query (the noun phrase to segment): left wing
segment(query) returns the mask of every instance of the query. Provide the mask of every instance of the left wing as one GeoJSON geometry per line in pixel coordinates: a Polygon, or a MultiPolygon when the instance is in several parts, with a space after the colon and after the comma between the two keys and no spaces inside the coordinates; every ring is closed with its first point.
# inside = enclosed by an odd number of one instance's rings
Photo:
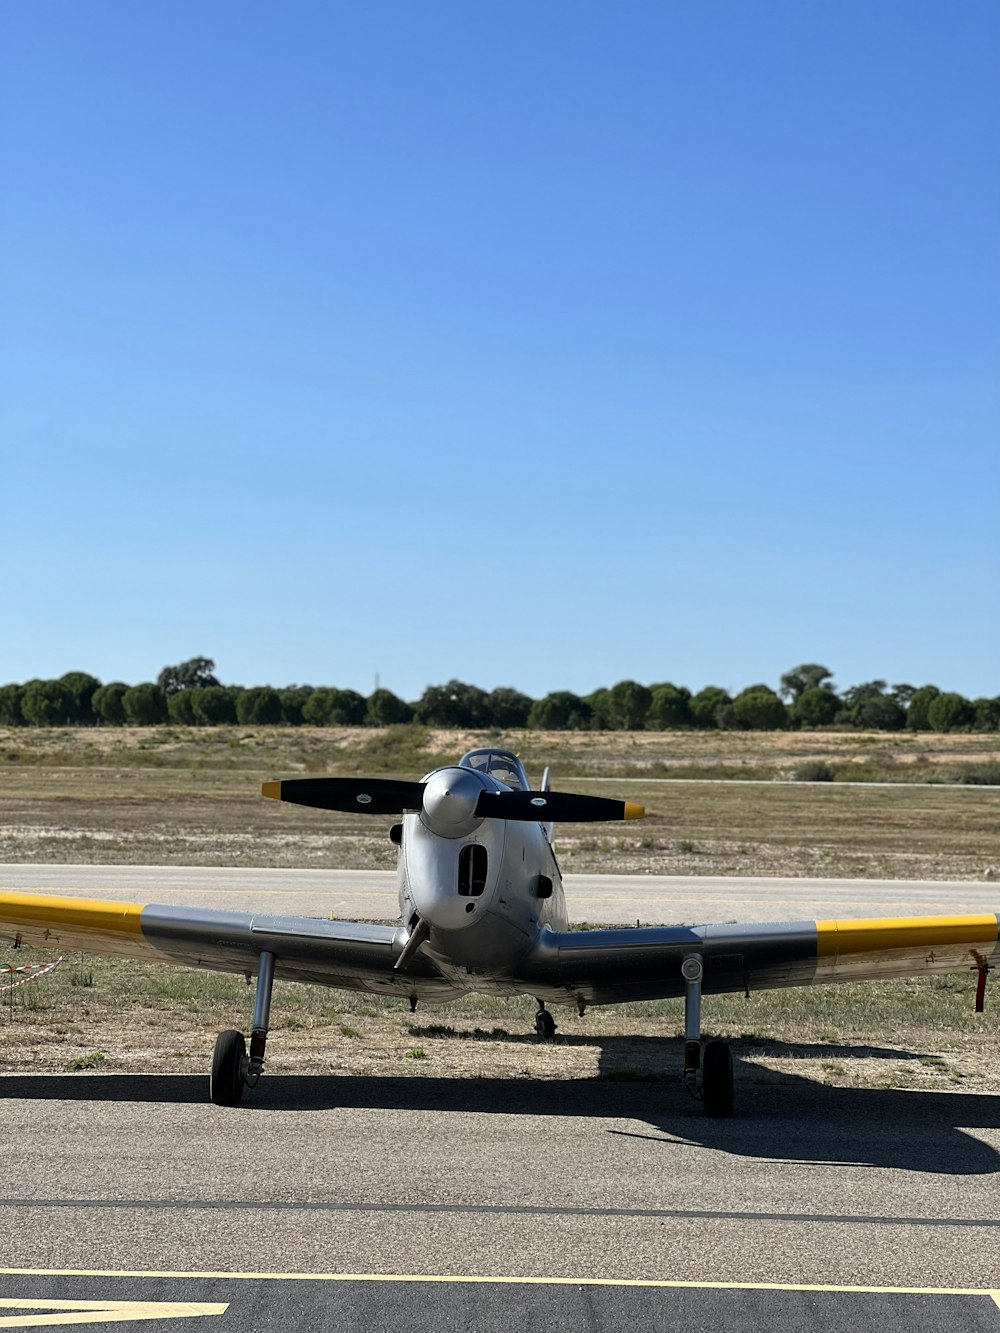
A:
{"type": "Polygon", "coordinates": [[[573,931],[543,931],[517,973],[516,982],[543,1000],[597,1004],[676,997],[685,994],[680,965],[688,954],[700,954],[704,964],[703,991],[713,993],[931,974],[968,970],[979,971],[1000,956],[998,945],[999,914],[972,915],[573,931]]]}
{"type": "Polygon", "coordinates": [[[261,951],[275,954],[277,977],[343,988],[407,995],[414,991],[444,999],[461,992],[451,986],[422,954],[413,958],[404,974],[393,970],[408,937],[403,928],[308,918],[196,909],[48,895],[2,892],[0,896],[0,942],[7,941],[16,948],[26,944],[49,949],[67,949],[237,973],[256,974],[261,951]]]}

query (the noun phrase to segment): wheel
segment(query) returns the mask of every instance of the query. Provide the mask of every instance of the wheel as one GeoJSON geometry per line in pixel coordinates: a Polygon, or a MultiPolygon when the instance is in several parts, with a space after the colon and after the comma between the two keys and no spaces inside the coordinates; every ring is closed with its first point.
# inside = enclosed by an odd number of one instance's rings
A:
{"type": "Polygon", "coordinates": [[[226,1030],[218,1035],[214,1050],[210,1082],[210,1096],[213,1103],[222,1106],[235,1106],[240,1102],[244,1087],[244,1070],[246,1054],[246,1046],[243,1033],[233,1030],[226,1030]]]}
{"type": "Polygon", "coordinates": [[[702,1063],[702,1089],[705,1115],[716,1118],[732,1117],[734,1106],[733,1070],[731,1053],[728,1043],[721,1041],[712,1041],[705,1046],[702,1063]]]}
{"type": "Polygon", "coordinates": [[[550,1040],[554,1037],[556,1030],[556,1024],[550,1013],[546,1010],[539,1010],[536,1015],[535,1024],[535,1029],[538,1036],[544,1040],[550,1040]]]}

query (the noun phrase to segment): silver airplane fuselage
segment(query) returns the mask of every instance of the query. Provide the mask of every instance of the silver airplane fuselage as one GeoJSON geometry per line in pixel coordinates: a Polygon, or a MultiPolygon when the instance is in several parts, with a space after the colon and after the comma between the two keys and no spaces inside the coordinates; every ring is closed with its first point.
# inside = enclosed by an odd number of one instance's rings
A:
{"type": "Polygon", "coordinates": [[[505,751],[473,751],[458,764],[428,774],[422,810],[403,814],[398,865],[400,917],[410,935],[421,926],[426,937],[422,949],[455,988],[511,995],[519,992],[512,984],[518,962],[532,949],[541,930],[567,930],[568,920],[562,881],[547,824],[478,817],[473,813],[483,791],[503,792],[529,785],[519,761],[505,751]],[[505,782],[489,771],[502,761],[513,769],[505,782]],[[487,759],[479,769],[471,765],[485,755],[487,759]]]}

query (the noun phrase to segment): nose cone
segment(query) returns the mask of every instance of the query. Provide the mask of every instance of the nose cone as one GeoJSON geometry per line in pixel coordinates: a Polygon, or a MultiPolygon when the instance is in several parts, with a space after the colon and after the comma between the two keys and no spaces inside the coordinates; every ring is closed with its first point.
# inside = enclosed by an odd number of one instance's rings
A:
{"type": "Polygon", "coordinates": [[[473,770],[451,767],[437,771],[428,778],[424,789],[420,819],[426,828],[440,837],[455,838],[466,836],[474,831],[483,820],[474,814],[485,785],[473,770]]]}

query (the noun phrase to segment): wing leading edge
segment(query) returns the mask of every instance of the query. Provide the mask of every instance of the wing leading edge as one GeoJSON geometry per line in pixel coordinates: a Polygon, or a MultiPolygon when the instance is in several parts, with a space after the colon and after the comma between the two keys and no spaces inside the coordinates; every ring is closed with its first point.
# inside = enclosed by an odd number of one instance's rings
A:
{"type": "Polygon", "coordinates": [[[520,987],[549,1001],[568,1000],[597,1004],[679,997],[685,993],[680,964],[691,953],[703,957],[705,994],[975,970],[1000,957],[998,942],[999,914],[976,915],[624,929],[597,931],[543,932],[516,975],[520,987]]]}
{"type": "Polygon", "coordinates": [[[442,999],[461,993],[444,980],[428,960],[418,956],[403,975],[393,970],[407,937],[402,928],[299,917],[278,916],[21,893],[0,893],[0,941],[51,949],[79,949],[86,952],[235,973],[256,973],[261,952],[274,953],[278,977],[347,989],[361,989],[405,995],[415,991],[442,999]]]}

